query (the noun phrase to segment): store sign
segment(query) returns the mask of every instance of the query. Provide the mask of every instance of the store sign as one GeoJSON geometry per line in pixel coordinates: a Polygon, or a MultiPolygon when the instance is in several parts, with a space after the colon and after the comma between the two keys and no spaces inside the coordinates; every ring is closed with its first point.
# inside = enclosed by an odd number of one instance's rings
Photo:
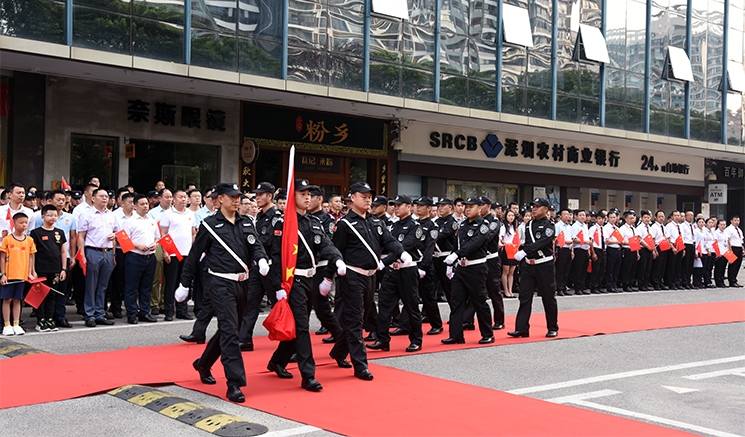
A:
{"type": "Polygon", "coordinates": [[[388,125],[385,121],[351,116],[346,114],[340,114],[310,111],[298,109],[243,103],[243,138],[254,140],[262,146],[287,147],[294,145],[301,149],[308,149],[324,151],[384,156],[388,155],[388,125]]]}
{"type": "Polygon", "coordinates": [[[333,156],[316,155],[297,153],[295,160],[295,172],[304,172],[323,173],[338,174],[342,171],[340,166],[341,158],[333,156]]]}
{"type": "Polygon", "coordinates": [[[410,126],[400,134],[404,154],[430,156],[511,164],[577,171],[580,176],[582,171],[591,171],[622,175],[652,176],[661,178],[703,181],[704,160],[700,158],[646,150],[577,142],[561,142],[536,136],[531,137],[501,132],[488,132],[460,130],[456,128],[417,123],[410,126]]]}
{"type": "Polygon", "coordinates": [[[727,184],[713,184],[708,186],[708,203],[713,204],[727,204],[727,193],[728,188],[727,184]]]}
{"type": "Polygon", "coordinates": [[[722,183],[727,183],[736,186],[743,186],[745,183],[745,165],[742,163],[738,163],[720,160],[707,160],[707,165],[717,177],[716,181],[722,183]]]}
{"type": "Polygon", "coordinates": [[[127,120],[136,123],[151,123],[151,118],[154,125],[171,126],[176,126],[177,122],[177,117],[180,113],[180,125],[187,128],[192,128],[201,129],[204,121],[204,125],[207,130],[216,131],[225,131],[226,113],[221,110],[207,109],[203,118],[201,108],[181,105],[180,112],[177,105],[160,102],[155,102],[152,110],[150,102],[137,99],[127,101],[127,120]]]}

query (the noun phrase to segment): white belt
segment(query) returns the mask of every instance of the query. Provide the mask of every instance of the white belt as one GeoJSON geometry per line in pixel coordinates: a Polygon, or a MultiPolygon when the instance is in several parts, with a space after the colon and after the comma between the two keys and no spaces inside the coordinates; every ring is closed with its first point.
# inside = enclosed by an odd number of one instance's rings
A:
{"type": "Polygon", "coordinates": [[[221,273],[215,272],[208,268],[208,273],[209,273],[215,276],[234,281],[238,282],[242,282],[248,279],[250,275],[246,272],[238,273],[221,273]]]}
{"type": "Polygon", "coordinates": [[[474,260],[463,259],[459,261],[458,260],[458,265],[462,267],[466,267],[468,266],[482,264],[486,262],[487,258],[483,258],[474,260]]]}
{"type": "Polygon", "coordinates": [[[376,269],[370,270],[363,269],[355,266],[347,265],[347,269],[351,270],[361,275],[370,277],[375,275],[378,271],[376,269]]]}
{"type": "Polygon", "coordinates": [[[445,257],[451,254],[453,252],[451,251],[448,251],[444,252],[435,252],[434,251],[433,256],[438,258],[443,257],[445,257]]]}
{"type": "Polygon", "coordinates": [[[311,278],[316,275],[316,270],[315,268],[303,269],[298,269],[296,268],[293,275],[307,278],[311,278]]]}
{"type": "Polygon", "coordinates": [[[499,255],[499,253],[497,252],[493,253],[490,253],[486,256],[486,260],[491,260],[489,259],[497,258],[499,255]]]}
{"type": "Polygon", "coordinates": [[[528,265],[536,265],[544,263],[553,260],[553,256],[547,256],[542,258],[536,259],[529,259],[527,258],[525,259],[528,265]]]}
{"type": "Polygon", "coordinates": [[[324,267],[328,265],[328,260],[321,260],[323,261],[319,261],[316,265],[316,267],[324,267]]]}
{"type": "Polygon", "coordinates": [[[417,266],[417,262],[413,261],[409,266],[404,266],[402,262],[397,261],[393,263],[389,266],[394,270],[398,270],[406,268],[413,267],[417,266]]]}

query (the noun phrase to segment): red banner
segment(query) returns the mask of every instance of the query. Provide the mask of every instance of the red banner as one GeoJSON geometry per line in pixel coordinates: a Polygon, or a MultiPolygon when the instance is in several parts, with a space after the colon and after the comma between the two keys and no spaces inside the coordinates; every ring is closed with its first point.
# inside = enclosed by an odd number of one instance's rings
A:
{"type": "Polygon", "coordinates": [[[67,182],[63,176],[61,179],[61,188],[64,190],[71,190],[71,187],[67,182]]]}
{"type": "Polygon", "coordinates": [[[179,251],[171,237],[167,234],[159,240],[158,239],[158,243],[162,246],[164,251],[168,255],[175,255],[178,261],[183,261],[183,256],[179,251]]]}
{"type": "Polygon", "coordinates": [[[579,244],[584,244],[584,236],[583,231],[581,231],[577,234],[576,238],[579,240],[579,244]]]}
{"type": "Polygon", "coordinates": [[[617,228],[612,232],[611,237],[617,240],[619,244],[623,241],[623,237],[618,229],[617,228]]]}

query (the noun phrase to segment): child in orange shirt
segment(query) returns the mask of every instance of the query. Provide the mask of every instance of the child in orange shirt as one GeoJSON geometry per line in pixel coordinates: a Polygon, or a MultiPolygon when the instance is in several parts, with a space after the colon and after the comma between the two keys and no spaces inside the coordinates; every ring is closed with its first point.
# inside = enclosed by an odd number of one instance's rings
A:
{"type": "Polygon", "coordinates": [[[4,321],[3,335],[22,335],[26,332],[19,326],[21,307],[21,301],[26,280],[36,278],[34,267],[34,253],[36,253],[36,247],[32,238],[25,235],[28,224],[28,216],[22,212],[13,215],[14,227],[13,233],[3,238],[0,247],[0,296],[2,300],[2,312],[4,321]],[[11,311],[13,324],[11,327],[11,311]]]}

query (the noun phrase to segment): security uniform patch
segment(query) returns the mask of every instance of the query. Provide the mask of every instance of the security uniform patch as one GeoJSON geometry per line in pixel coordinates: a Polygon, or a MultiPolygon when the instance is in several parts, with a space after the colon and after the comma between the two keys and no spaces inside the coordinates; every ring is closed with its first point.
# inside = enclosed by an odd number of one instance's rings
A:
{"type": "Polygon", "coordinates": [[[417,239],[421,239],[422,235],[422,230],[421,228],[417,228],[415,232],[415,236],[417,239]]]}
{"type": "Polygon", "coordinates": [[[489,231],[489,226],[485,225],[487,224],[482,224],[479,229],[479,231],[483,234],[487,234],[489,231]]]}
{"type": "Polygon", "coordinates": [[[255,244],[256,240],[255,236],[253,234],[249,234],[247,237],[247,239],[248,243],[252,245],[255,244]]]}
{"type": "Polygon", "coordinates": [[[430,231],[430,236],[431,238],[436,240],[438,238],[439,234],[438,230],[436,229],[430,231]]]}
{"type": "Polygon", "coordinates": [[[315,235],[314,238],[314,243],[317,245],[321,243],[321,236],[319,235],[315,235]]]}

